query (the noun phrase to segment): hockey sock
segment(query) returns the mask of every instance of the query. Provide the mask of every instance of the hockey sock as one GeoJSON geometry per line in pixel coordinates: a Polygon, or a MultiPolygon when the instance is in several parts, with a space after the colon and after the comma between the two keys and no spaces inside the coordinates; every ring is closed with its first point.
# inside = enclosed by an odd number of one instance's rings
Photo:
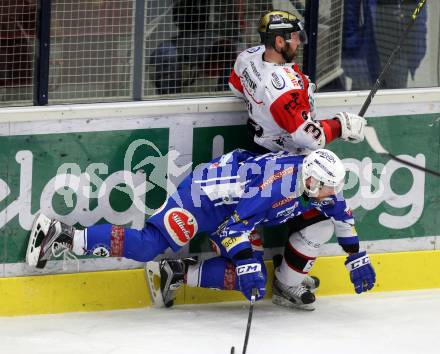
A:
{"type": "Polygon", "coordinates": [[[142,262],[146,262],[152,260],[158,255],[163,253],[169,246],[164,236],[159,232],[157,228],[148,223],[142,230],[137,230],[109,224],[98,225],[90,227],[85,230],[85,244],[83,246],[87,253],[107,257],[111,256],[118,257],[123,257],[142,262]]]}
{"type": "Polygon", "coordinates": [[[83,255],[86,253],[85,246],[85,230],[75,230],[73,242],[72,251],[77,255],[83,255]]]}
{"type": "Polygon", "coordinates": [[[300,252],[289,242],[285,248],[284,255],[281,265],[276,269],[276,276],[278,280],[287,285],[291,286],[295,286],[299,284],[303,281],[305,276],[310,270],[316,258],[304,255],[300,252]]]}

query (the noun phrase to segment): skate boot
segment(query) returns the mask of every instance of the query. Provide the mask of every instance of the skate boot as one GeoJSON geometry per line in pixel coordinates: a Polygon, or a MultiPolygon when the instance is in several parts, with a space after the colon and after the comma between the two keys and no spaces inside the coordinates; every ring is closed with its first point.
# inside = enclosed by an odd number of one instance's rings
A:
{"type": "Polygon", "coordinates": [[[166,307],[170,307],[173,305],[176,295],[176,291],[184,284],[184,280],[187,269],[189,265],[197,264],[197,259],[192,257],[181,259],[164,259],[159,262],[160,278],[160,287],[162,295],[163,302],[166,307]]]}
{"type": "Polygon", "coordinates": [[[38,268],[44,268],[48,260],[53,257],[58,257],[62,255],[67,256],[66,253],[70,253],[72,249],[75,230],[72,226],[67,225],[55,219],[51,219],[40,213],[35,220],[32,228],[30,238],[28,244],[26,256],[26,263],[30,266],[34,266],[38,268]]]}
{"type": "Polygon", "coordinates": [[[318,288],[319,288],[320,282],[319,278],[318,278],[315,276],[306,275],[303,281],[302,280],[302,285],[304,285],[307,289],[313,293],[315,293],[318,288]]]}
{"type": "Polygon", "coordinates": [[[289,286],[282,283],[276,278],[276,275],[274,275],[273,289],[272,302],[277,305],[292,308],[296,308],[309,311],[312,311],[316,308],[312,305],[315,300],[315,295],[302,283],[296,286],[289,286]]]}
{"type": "MultiPolygon", "coordinates": [[[[320,281],[318,277],[314,276],[306,275],[303,280],[302,283],[305,287],[313,293],[315,293],[317,289],[318,289],[320,285],[320,281]]],[[[273,265],[274,269],[278,268],[281,265],[283,257],[281,254],[276,254],[278,255],[273,256],[273,265]]]]}

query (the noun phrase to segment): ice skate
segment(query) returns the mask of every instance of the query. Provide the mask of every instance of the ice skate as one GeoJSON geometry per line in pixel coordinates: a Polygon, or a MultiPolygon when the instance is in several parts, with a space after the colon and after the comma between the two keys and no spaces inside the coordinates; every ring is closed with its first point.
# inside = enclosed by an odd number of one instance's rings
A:
{"type": "Polygon", "coordinates": [[[303,285],[309,290],[314,294],[319,287],[320,285],[320,279],[315,276],[306,275],[303,281],[302,280],[302,285],[303,285]]]}
{"type": "Polygon", "coordinates": [[[190,265],[197,263],[197,259],[192,257],[181,259],[164,259],[158,262],[148,262],[146,268],[151,297],[153,302],[156,307],[170,307],[173,305],[177,290],[183,285],[187,267],[190,265]]]}
{"type": "Polygon", "coordinates": [[[35,220],[33,225],[28,243],[26,258],[26,263],[30,266],[34,266],[38,268],[44,268],[48,260],[53,257],[58,257],[71,251],[73,244],[73,240],[75,229],[71,226],[65,224],[57,220],[49,218],[43,214],[39,214],[35,220]]]}
{"type": "Polygon", "coordinates": [[[296,308],[308,311],[312,311],[315,309],[313,305],[315,301],[315,296],[311,290],[306,287],[303,283],[297,286],[289,286],[282,283],[274,276],[273,289],[272,302],[277,305],[292,308],[296,308]]]}

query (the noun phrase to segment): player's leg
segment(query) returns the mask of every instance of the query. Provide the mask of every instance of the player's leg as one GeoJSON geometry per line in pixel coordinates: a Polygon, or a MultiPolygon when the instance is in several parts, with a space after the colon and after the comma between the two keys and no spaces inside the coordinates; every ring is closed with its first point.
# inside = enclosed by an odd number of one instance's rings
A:
{"type": "MultiPolygon", "coordinates": [[[[302,286],[303,285],[309,290],[313,293],[315,293],[318,289],[320,285],[320,279],[317,277],[306,274],[302,282],[302,286]]],[[[273,257],[273,268],[276,269],[280,266],[283,260],[283,256],[282,254],[278,254],[273,257]]]]}
{"type": "Polygon", "coordinates": [[[202,208],[194,206],[191,197],[191,185],[189,177],[179,185],[180,192],[173,196],[169,197],[157,213],[150,217],[142,230],[138,230],[115,225],[107,224],[92,226],[82,230],[78,230],[57,220],[53,220],[41,214],[36,219],[33,226],[27,249],[26,262],[31,266],[42,268],[51,257],[60,255],[65,251],[71,251],[77,255],[92,254],[98,256],[110,256],[123,257],[143,262],[150,261],[170,247],[175,252],[188,243],[197,232],[197,215],[204,212],[202,208]]]}
{"type": "Polygon", "coordinates": [[[148,262],[146,266],[146,270],[150,294],[155,305],[159,307],[163,306],[168,307],[172,307],[178,289],[185,284],[190,287],[197,287],[221,290],[239,290],[235,268],[234,264],[227,258],[220,256],[201,261],[191,257],[180,259],[164,259],[158,262],[148,262]],[[160,277],[160,282],[154,280],[160,277]]]}
{"type": "Polygon", "coordinates": [[[307,310],[314,310],[313,303],[315,299],[311,286],[307,286],[309,280],[319,286],[319,281],[316,283],[315,279],[307,276],[310,271],[319,252],[320,246],[331,238],[334,231],[334,227],[333,222],[329,219],[325,219],[304,228],[291,234],[284,251],[284,256],[281,263],[274,271],[273,296],[273,302],[279,305],[289,307],[295,307],[307,310]]]}
{"type": "Polygon", "coordinates": [[[50,258],[59,256],[64,252],[72,252],[77,255],[92,254],[96,256],[102,256],[107,257],[111,256],[128,258],[139,261],[145,262],[153,259],[158,255],[164,252],[170,245],[168,241],[156,227],[148,222],[142,230],[137,230],[109,224],[96,225],[82,230],[77,230],[73,227],[55,219],[50,219],[41,213],[35,220],[29,241],[26,257],[26,261],[28,265],[43,268],[50,258]]]}
{"type": "MultiPolygon", "coordinates": [[[[197,287],[221,290],[239,290],[238,281],[235,266],[226,256],[226,251],[218,238],[211,238],[213,250],[220,256],[201,261],[197,261],[195,258],[173,259],[164,259],[159,262],[149,262],[146,268],[150,289],[150,293],[156,305],[160,306],[163,304],[167,307],[171,306],[175,297],[175,293],[178,288],[184,284],[190,287],[197,287]],[[160,289],[154,283],[154,273],[161,278],[160,285],[160,289]]],[[[253,231],[250,236],[254,256],[263,263],[262,271],[266,277],[266,270],[263,259],[263,251],[261,237],[258,232],[253,231]]]]}

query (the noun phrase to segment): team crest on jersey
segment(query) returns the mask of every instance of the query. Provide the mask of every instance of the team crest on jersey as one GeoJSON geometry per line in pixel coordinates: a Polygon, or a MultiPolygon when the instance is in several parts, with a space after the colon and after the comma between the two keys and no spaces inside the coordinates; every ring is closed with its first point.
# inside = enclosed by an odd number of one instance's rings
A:
{"type": "Polygon", "coordinates": [[[278,89],[279,90],[283,89],[285,86],[285,82],[284,78],[278,75],[278,74],[274,72],[270,75],[272,76],[271,82],[274,88],[278,89]]]}
{"type": "Polygon", "coordinates": [[[198,229],[198,225],[196,220],[194,216],[188,211],[184,209],[180,208],[172,208],[166,212],[164,218],[164,224],[166,229],[168,233],[172,238],[175,243],[182,246],[188,243],[196,234],[198,229]]]}
{"type": "Polygon", "coordinates": [[[251,54],[256,52],[260,50],[261,48],[261,46],[257,46],[257,47],[250,48],[246,50],[246,52],[251,54]]]}

